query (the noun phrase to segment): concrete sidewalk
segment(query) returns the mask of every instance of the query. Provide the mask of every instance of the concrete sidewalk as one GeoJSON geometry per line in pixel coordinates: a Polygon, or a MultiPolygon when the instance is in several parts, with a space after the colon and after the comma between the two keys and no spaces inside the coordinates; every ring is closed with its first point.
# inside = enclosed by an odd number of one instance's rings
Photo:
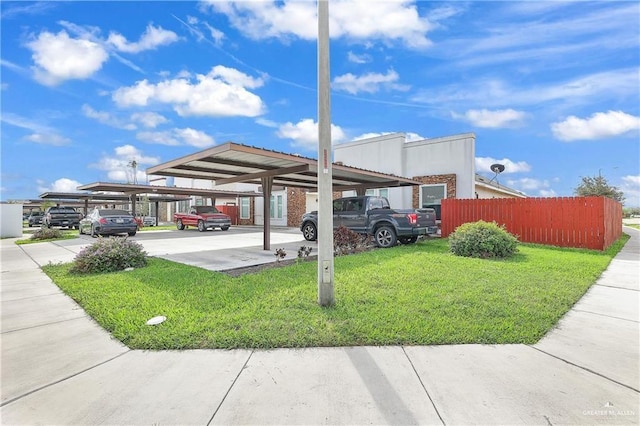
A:
{"type": "Polygon", "coordinates": [[[639,359],[640,231],[624,228],[632,238],[590,290],[543,340],[534,345],[461,345],[426,347],[357,347],[263,350],[133,351],[114,340],[43,274],[37,265],[73,259],[76,249],[58,245],[15,246],[12,240],[1,240],[2,352],[2,401],[0,410],[1,424],[434,424],[638,424],[640,407],[639,359]]]}

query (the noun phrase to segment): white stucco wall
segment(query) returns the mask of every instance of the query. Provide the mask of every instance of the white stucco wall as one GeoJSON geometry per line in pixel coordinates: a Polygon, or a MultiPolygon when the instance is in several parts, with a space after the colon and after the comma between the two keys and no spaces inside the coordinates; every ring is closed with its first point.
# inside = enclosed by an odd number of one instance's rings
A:
{"type": "MultiPolygon", "coordinates": [[[[282,196],[283,210],[283,214],[282,218],[272,218],[270,224],[273,226],[287,226],[287,192],[284,190],[277,191],[273,191],[272,194],[274,196],[282,196]]],[[[255,207],[254,214],[254,221],[256,225],[264,225],[263,208],[264,197],[256,197],[254,207],[255,207]]]]}
{"type": "Polygon", "coordinates": [[[469,133],[406,143],[404,147],[406,168],[405,169],[406,177],[412,178],[418,176],[448,174],[456,174],[456,198],[473,198],[475,187],[475,135],[470,133],[469,133]]]}
{"type": "Polygon", "coordinates": [[[23,211],[23,204],[0,204],[0,238],[6,238],[21,237],[23,229],[22,217],[23,211]]]}
{"type": "MultiPolygon", "coordinates": [[[[437,138],[407,142],[405,133],[395,133],[387,135],[355,141],[334,146],[334,161],[341,162],[345,165],[411,178],[419,176],[446,174],[456,174],[456,193],[458,198],[475,198],[475,137],[474,133],[468,133],[437,138]]],[[[412,187],[404,188],[390,188],[388,199],[393,208],[412,208],[412,187]]]]}

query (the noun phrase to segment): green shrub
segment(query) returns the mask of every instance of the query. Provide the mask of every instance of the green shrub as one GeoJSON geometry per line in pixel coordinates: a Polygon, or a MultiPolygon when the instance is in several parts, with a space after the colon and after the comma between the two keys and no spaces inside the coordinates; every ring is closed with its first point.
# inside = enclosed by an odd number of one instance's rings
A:
{"type": "Polygon", "coordinates": [[[456,228],[455,232],[449,236],[449,241],[450,251],[459,256],[483,258],[505,258],[510,256],[517,251],[517,238],[510,234],[502,227],[493,222],[478,221],[478,222],[464,224],[456,228]]]}
{"type": "Polygon", "coordinates": [[[367,251],[373,247],[371,236],[365,236],[357,233],[343,226],[339,226],[334,232],[333,238],[334,244],[334,256],[338,256],[342,255],[367,251]]]}
{"type": "Polygon", "coordinates": [[[147,265],[147,254],[141,245],[125,238],[118,238],[114,237],[104,238],[100,237],[98,241],[80,251],[74,260],[74,263],[71,269],[71,273],[92,273],[113,272],[123,270],[127,268],[139,268],[147,265]]]}
{"type": "Polygon", "coordinates": [[[63,237],[63,233],[59,229],[49,228],[41,228],[36,231],[31,235],[30,240],[43,240],[54,239],[63,237]]]}

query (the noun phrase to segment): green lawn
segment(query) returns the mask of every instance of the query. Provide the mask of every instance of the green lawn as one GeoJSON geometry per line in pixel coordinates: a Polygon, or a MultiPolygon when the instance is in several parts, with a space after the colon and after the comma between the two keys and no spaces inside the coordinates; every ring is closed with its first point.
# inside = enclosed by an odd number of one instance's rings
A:
{"type": "Polygon", "coordinates": [[[595,281],[627,239],[626,235],[606,252],[556,248],[521,244],[518,254],[508,260],[485,260],[457,257],[449,253],[446,240],[433,239],[411,245],[335,258],[335,307],[323,308],[317,305],[317,265],[312,261],[285,266],[235,278],[225,275],[152,257],[148,267],[128,272],[82,276],[68,274],[69,265],[50,265],[42,268],[55,282],[105,328],[129,347],[139,349],[229,348],[261,348],[364,345],[422,345],[468,343],[536,343],[595,281]],[[166,315],[167,321],[157,326],[147,326],[144,322],[157,315],[166,315]]]}
{"type": "MultiPolygon", "coordinates": [[[[40,243],[45,242],[50,242],[54,241],[71,239],[78,238],[78,230],[66,230],[61,230],[62,236],[61,238],[39,239],[31,239],[31,235],[29,238],[18,240],[15,243],[19,245],[28,244],[40,243]]],[[[36,231],[30,231],[28,232],[24,232],[25,235],[32,234],[36,231]]]]}

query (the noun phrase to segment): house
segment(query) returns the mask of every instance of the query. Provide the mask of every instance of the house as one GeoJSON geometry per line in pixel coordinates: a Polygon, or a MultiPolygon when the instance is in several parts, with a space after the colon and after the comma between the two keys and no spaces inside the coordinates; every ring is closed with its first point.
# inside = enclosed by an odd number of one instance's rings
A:
{"type": "Polygon", "coordinates": [[[501,185],[476,173],[475,162],[475,133],[466,133],[442,137],[408,141],[405,133],[394,133],[355,141],[334,146],[334,161],[347,165],[407,177],[424,183],[420,187],[409,188],[371,189],[368,193],[387,197],[391,205],[401,208],[432,207],[439,213],[441,200],[445,198],[500,198],[527,197],[523,193],[501,185]]]}

